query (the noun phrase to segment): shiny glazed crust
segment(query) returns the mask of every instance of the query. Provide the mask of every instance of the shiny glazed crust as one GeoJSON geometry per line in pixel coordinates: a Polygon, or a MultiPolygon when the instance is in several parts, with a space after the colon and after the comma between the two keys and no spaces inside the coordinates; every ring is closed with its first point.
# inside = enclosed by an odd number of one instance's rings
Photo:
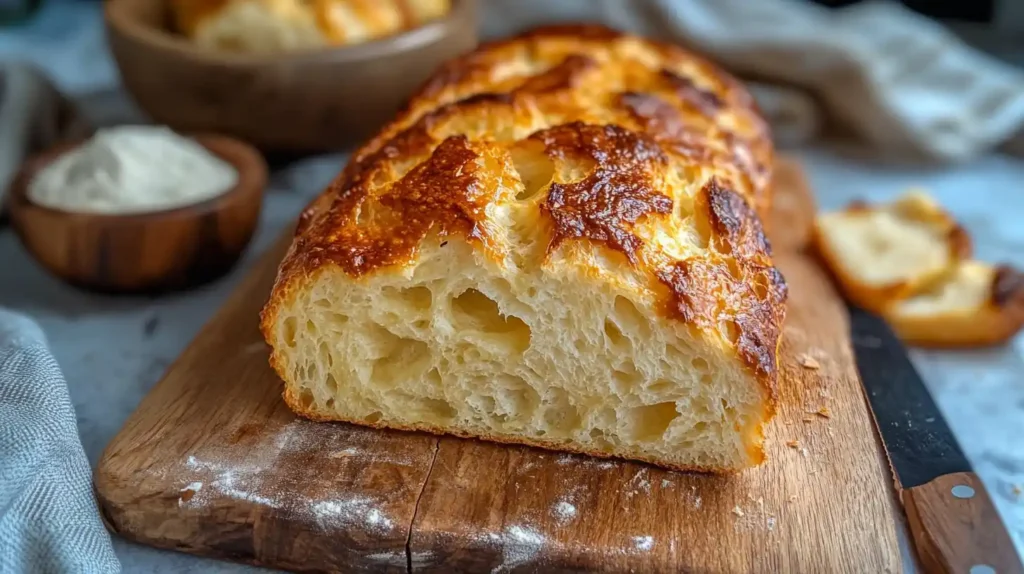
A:
{"type": "MultiPolygon", "coordinates": [[[[355,153],[343,173],[305,210],[262,317],[261,328],[272,347],[271,364],[288,383],[294,382],[280,342],[280,313],[323,273],[341,269],[354,285],[400,272],[418,259],[423,248],[458,236],[499,268],[525,264],[536,268],[577,267],[594,281],[608,281],[608,266],[621,275],[611,280],[649,302],[648,313],[684,326],[694,337],[720,344],[761,387],[761,413],[744,432],[750,463],[762,461],[763,424],[775,413],[778,350],[787,286],[773,263],[760,218],[769,211],[772,149],[767,130],[748,93],[733,79],[688,51],[594,26],[562,26],[541,29],[484,47],[442,66],[409,102],[402,113],[355,153]],[[535,205],[530,227],[538,229],[544,244],[539,256],[522,258],[502,215],[504,207],[518,201],[535,205]],[[521,167],[522,156],[546,174],[538,187],[521,167]]],[[[621,456],[550,440],[468,433],[444,426],[384,424],[369,420],[344,419],[354,423],[458,434],[606,456],[621,456]]],[[[342,418],[305,405],[289,383],[284,398],[295,412],[318,421],[342,418]]],[[[727,472],[738,468],[677,464],[631,455],[627,456],[675,468],[727,472]]]]}

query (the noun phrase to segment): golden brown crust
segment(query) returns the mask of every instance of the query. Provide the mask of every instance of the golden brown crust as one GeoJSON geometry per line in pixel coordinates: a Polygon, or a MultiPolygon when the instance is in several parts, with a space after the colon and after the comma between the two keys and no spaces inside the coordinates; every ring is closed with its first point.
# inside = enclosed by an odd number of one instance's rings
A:
{"type": "Polygon", "coordinates": [[[529,136],[542,142],[548,155],[563,160],[573,156],[585,158],[595,163],[591,173],[581,181],[570,183],[553,182],[540,208],[554,221],[553,230],[547,251],[552,252],[568,239],[586,239],[603,243],[625,254],[634,265],[638,263],[637,252],[642,241],[632,230],[632,225],[642,217],[651,214],[666,214],[672,211],[672,200],[655,189],[653,182],[655,165],[662,166],[668,161],[659,146],[649,137],[614,125],[594,126],[576,122],[547,129],[529,136]]]}

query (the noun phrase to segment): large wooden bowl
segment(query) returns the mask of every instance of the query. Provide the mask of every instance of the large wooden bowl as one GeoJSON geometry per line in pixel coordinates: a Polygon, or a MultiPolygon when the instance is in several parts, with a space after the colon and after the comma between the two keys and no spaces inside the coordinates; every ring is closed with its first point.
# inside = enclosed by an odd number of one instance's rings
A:
{"type": "Polygon", "coordinates": [[[172,290],[196,285],[221,276],[237,262],[251,238],[258,223],[268,172],[262,156],[248,144],[223,136],[201,135],[194,139],[213,153],[236,168],[240,177],[235,187],[223,194],[203,202],[174,209],[136,214],[95,214],[63,211],[35,204],[28,197],[28,184],[38,171],[81,143],[77,142],[61,145],[29,159],[15,177],[9,189],[7,206],[13,228],[23,244],[38,262],[54,275],[76,286],[102,292],[150,292],[172,290]]]}
{"type": "Polygon", "coordinates": [[[164,0],[107,0],[105,13],[108,41],[125,85],[140,107],[154,119],[179,131],[224,133],[241,138],[267,151],[310,152],[341,149],[366,138],[392,116],[414,89],[442,62],[476,45],[475,0],[455,0],[450,14],[412,30],[372,42],[348,46],[273,55],[234,54],[201,49],[168,29],[169,16],[164,0]]]}

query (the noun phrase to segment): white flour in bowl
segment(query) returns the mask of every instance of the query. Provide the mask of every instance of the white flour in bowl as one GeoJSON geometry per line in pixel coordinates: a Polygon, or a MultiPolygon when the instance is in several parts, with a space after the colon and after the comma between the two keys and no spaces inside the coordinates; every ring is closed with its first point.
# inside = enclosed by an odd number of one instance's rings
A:
{"type": "Polygon", "coordinates": [[[98,131],[90,140],[63,155],[42,169],[28,184],[28,197],[32,203],[64,211],[103,214],[140,213],[172,209],[205,201],[227,192],[238,183],[237,170],[193,140],[179,135],[165,127],[147,126],[121,126],[98,131]]]}

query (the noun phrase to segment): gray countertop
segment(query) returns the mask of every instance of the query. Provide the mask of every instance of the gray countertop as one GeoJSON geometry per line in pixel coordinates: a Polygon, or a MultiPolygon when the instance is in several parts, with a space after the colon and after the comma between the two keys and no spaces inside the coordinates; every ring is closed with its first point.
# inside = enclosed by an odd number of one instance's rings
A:
{"type": "MultiPolygon", "coordinates": [[[[259,232],[242,263],[229,276],[196,291],[157,298],[112,298],[79,292],[50,277],[31,260],[8,228],[0,228],[0,304],[28,313],[41,324],[66,375],[77,414],[80,432],[89,460],[95,465],[104,447],[154,383],[231,292],[250,265],[304,205],[340,169],[343,157],[330,156],[300,161],[275,174],[269,188],[259,232]]],[[[1024,555],[1024,423],[1024,336],[1000,348],[980,351],[913,351],[912,357],[975,468],[986,483],[1020,551],[1024,555]]],[[[886,199],[914,184],[928,188],[957,216],[973,236],[979,259],[1010,262],[1024,269],[1024,162],[997,156],[985,157],[966,165],[942,168],[882,166],[818,150],[797,152],[803,160],[823,208],[837,207],[856,197],[886,199]]],[[[74,26],[47,13],[34,29],[0,34],[0,59],[15,54],[38,62],[54,76],[61,87],[77,94],[116,88],[116,75],[103,49],[97,8],[75,3],[74,26]],[[42,50],[25,51],[25,39],[49,25],[63,40],[42,50]],[[102,54],[89,60],[79,56],[91,49],[102,54]]],[[[233,572],[250,568],[154,550],[115,539],[115,548],[126,572],[233,572]]]]}

